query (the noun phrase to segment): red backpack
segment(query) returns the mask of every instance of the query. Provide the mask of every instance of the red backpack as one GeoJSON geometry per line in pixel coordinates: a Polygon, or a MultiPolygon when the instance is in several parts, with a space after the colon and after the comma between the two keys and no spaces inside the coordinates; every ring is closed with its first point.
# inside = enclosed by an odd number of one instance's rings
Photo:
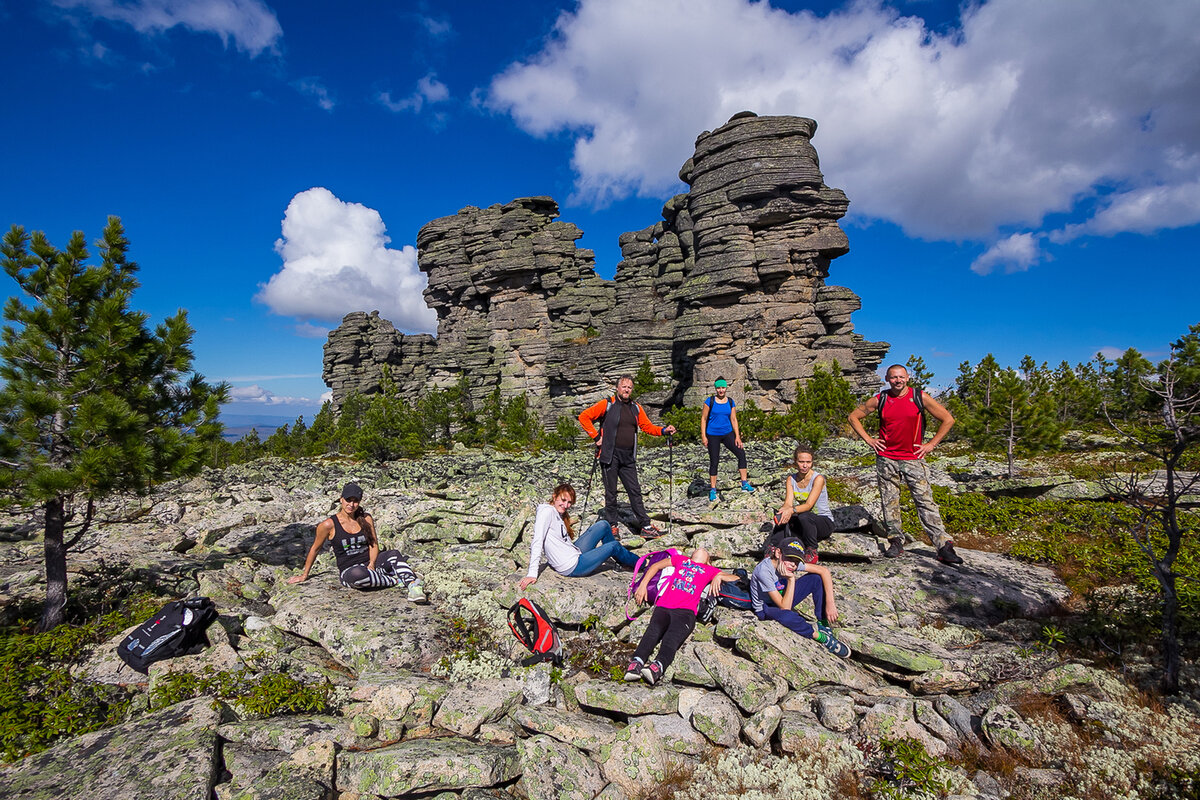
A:
{"type": "Polygon", "coordinates": [[[515,636],[533,655],[523,660],[522,665],[527,666],[544,661],[550,661],[556,666],[562,666],[564,658],[560,638],[556,629],[543,609],[531,599],[522,597],[508,610],[508,623],[515,636]]]}

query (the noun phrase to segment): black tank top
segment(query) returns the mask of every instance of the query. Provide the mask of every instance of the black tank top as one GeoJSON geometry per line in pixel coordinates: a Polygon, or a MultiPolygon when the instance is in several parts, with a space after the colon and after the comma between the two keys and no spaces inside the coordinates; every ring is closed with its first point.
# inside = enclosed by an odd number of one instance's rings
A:
{"type": "Polygon", "coordinates": [[[330,517],[333,523],[335,531],[332,541],[332,546],[339,574],[352,566],[369,564],[369,542],[364,523],[360,523],[361,527],[359,532],[351,534],[345,531],[336,515],[330,517]]]}

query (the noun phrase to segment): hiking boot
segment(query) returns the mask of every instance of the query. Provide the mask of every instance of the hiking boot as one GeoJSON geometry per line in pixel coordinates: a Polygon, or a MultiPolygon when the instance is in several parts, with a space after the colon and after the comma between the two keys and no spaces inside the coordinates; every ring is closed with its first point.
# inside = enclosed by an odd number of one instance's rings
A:
{"type": "Polygon", "coordinates": [[[826,641],[821,643],[829,652],[843,659],[849,658],[851,654],[851,649],[830,632],[825,634],[826,641]]]}
{"type": "Polygon", "coordinates": [[[741,486],[742,490],[747,493],[752,493],[756,491],[755,487],[751,485],[749,481],[742,481],[741,486]]]}
{"type": "Polygon", "coordinates": [[[655,539],[663,535],[663,532],[652,524],[647,524],[641,528],[640,535],[645,539],[655,539]]]}
{"type": "Polygon", "coordinates": [[[818,551],[814,548],[806,548],[803,553],[803,561],[807,564],[817,564],[819,560],[818,551]]]}
{"type": "Polygon", "coordinates": [[[626,682],[635,682],[640,680],[644,664],[642,660],[636,656],[629,662],[623,679],[626,682]]]}
{"type": "Polygon", "coordinates": [[[940,562],[952,565],[960,565],[964,563],[962,558],[957,555],[952,542],[948,542],[937,550],[937,558],[940,562]]]}
{"type": "Polygon", "coordinates": [[[659,661],[655,660],[645,666],[641,671],[641,677],[651,686],[656,685],[661,679],[663,671],[663,667],[659,661]]]}
{"type": "Polygon", "coordinates": [[[709,495],[709,502],[716,502],[718,498],[718,494],[716,488],[710,488],[709,495]]]}
{"type": "Polygon", "coordinates": [[[889,539],[889,544],[883,554],[885,558],[898,558],[904,554],[903,539],[899,538],[889,539]]]}
{"type": "Polygon", "coordinates": [[[429,601],[424,591],[420,581],[415,581],[408,586],[407,595],[409,601],[419,605],[427,605],[429,601]]]}

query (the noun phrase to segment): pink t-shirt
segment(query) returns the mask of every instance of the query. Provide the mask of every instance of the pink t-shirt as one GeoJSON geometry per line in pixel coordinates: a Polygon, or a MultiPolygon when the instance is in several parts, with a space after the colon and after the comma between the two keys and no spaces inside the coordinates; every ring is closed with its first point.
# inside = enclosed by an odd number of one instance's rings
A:
{"type": "Polygon", "coordinates": [[[697,610],[704,589],[721,570],[715,566],[696,563],[673,551],[670,556],[672,569],[665,586],[660,584],[656,606],[664,608],[675,608],[697,610]]]}

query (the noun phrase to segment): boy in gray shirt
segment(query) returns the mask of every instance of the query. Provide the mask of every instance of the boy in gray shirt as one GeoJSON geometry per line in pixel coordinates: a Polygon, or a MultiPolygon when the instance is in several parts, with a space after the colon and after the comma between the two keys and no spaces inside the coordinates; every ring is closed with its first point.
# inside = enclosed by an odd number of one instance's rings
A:
{"type": "Polygon", "coordinates": [[[750,594],[753,611],[760,620],[772,619],[800,635],[816,640],[832,653],[843,658],[851,656],[851,649],[835,637],[828,623],[836,622],[838,617],[830,571],[825,567],[804,562],[804,545],[798,538],[786,538],[755,569],[750,582],[750,594]],[[794,609],[804,598],[812,596],[817,623],[815,627],[794,609]]]}

